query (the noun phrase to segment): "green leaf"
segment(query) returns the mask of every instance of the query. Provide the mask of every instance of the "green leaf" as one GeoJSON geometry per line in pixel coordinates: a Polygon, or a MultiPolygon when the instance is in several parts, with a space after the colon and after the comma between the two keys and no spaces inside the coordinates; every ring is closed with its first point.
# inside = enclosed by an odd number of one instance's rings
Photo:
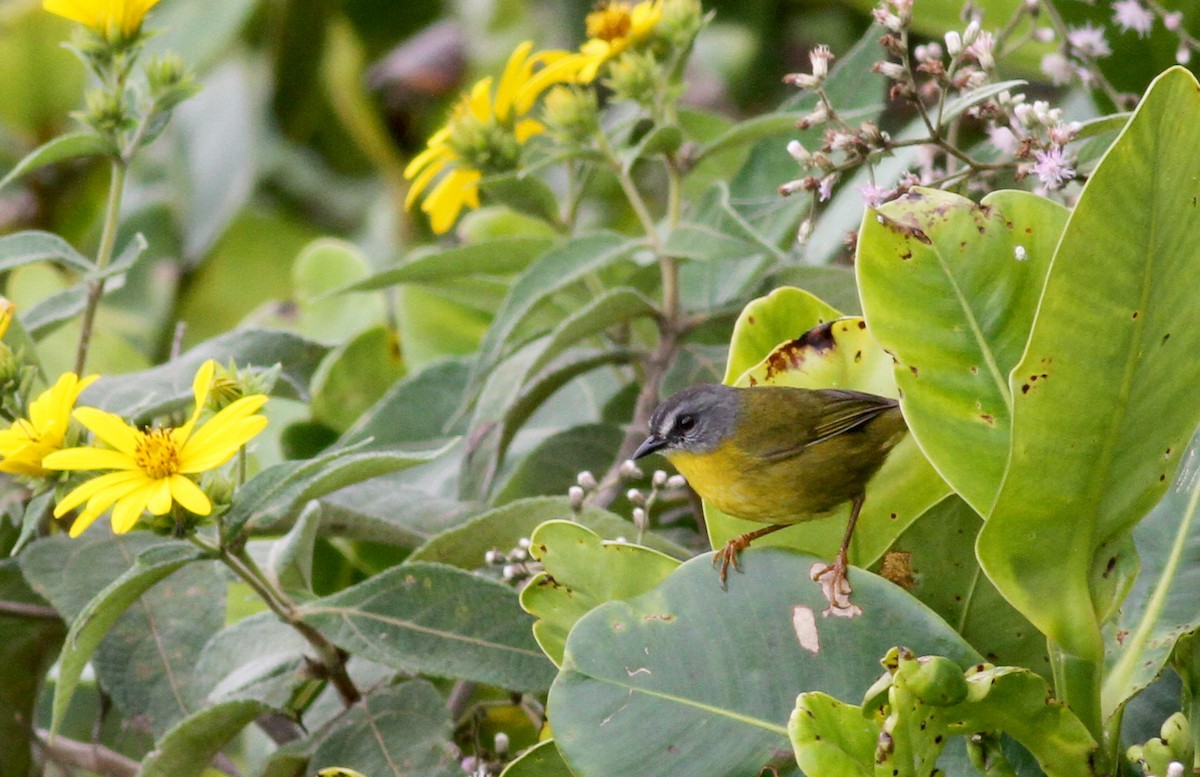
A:
{"type": "Polygon", "coordinates": [[[523,270],[537,257],[543,254],[554,243],[552,239],[540,236],[532,237],[525,236],[502,238],[439,250],[424,251],[413,256],[404,264],[372,275],[347,287],[341,291],[363,291],[385,288],[408,283],[435,283],[459,277],[478,275],[505,275],[523,270]]]}
{"type": "Polygon", "coordinates": [[[304,650],[311,650],[304,638],[294,629],[280,621],[274,613],[263,612],[242,619],[211,636],[200,652],[190,678],[188,698],[195,707],[237,700],[253,700],[277,709],[285,708],[310,676],[304,650]]]}
{"type": "Polygon", "coordinates": [[[305,774],[331,767],[351,768],[371,777],[410,777],[415,774],[430,777],[460,777],[463,773],[452,741],[453,727],[445,702],[432,684],[424,680],[411,680],[395,686],[381,688],[367,695],[324,733],[312,756],[305,774]]]}
{"type": "Polygon", "coordinates": [[[664,253],[675,258],[708,261],[743,261],[768,254],[759,244],[725,232],[709,224],[684,221],[670,231],[664,247],[664,253]]]}
{"type": "Polygon", "coordinates": [[[80,131],[59,136],[43,144],[22,158],[0,181],[0,191],[9,184],[38,168],[78,157],[112,155],[115,151],[108,140],[90,131],[80,131]]]}
{"type": "Polygon", "coordinates": [[[500,359],[506,345],[520,324],[525,321],[536,305],[550,295],[586,275],[597,271],[629,256],[641,248],[641,243],[612,232],[599,232],[576,237],[544,254],[519,276],[480,346],[478,358],[472,370],[472,385],[478,385],[485,374],[492,370],[500,359]]]}
{"type": "Polygon", "coordinates": [[[181,721],[156,742],[154,748],[143,761],[136,777],[201,777],[210,766],[210,762],[228,742],[259,715],[270,709],[265,705],[252,699],[226,702],[202,709],[181,721]]]}
{"type": "Polygon", "coordinates": [[[865,716],[861,707],[847,704],[821,692],[802,692],[797,699],[796,707],[788,722],[788,733],[799,765],[806,774],[833,777],[871,777],[876,773],[874,769],[876,742],[880,733],[880,725],[865,716]]]}
{"type": "Polygon", "coordinates": [[[1141,569],[1116,618],[1105,626],[1107,669],[1102,690],[1102,708],[1106,718],[1120,711],[1129,699],[1146,688],[1161,672],[1180,637],[1200,629],[1200,604],[1194,594],[1200,585],[1200,566],[1192,561],[1200,557],[1200,523],[1196,516],[1200,495],[1200,440],[1194,437],[1172,489],[1133,533],[1141,569]]]}
{"type": "Polygon", "coordinates": [[[360,332],[328,354],[314,374],[311,386],[312,398],[310,405],[314,419],[336,430],[342,431],[348,428],[395,384],[406,373],[397,335],[388,326],[378,325],[360,332]]]}
{"type": "Polygon", "coordinates": [[[899,589],[866,572],[851,570],[855,601],[865,612],[855,619],[819,616],[827,604],[817,585],[808,579],[808,570],[818,559],[772,548],[752,548],[741,554],[745,575],[735,575],[723,592],[707,557],[685,562],[654,590],[630,601],[612,601],[591,611],[576,624],[568,639],[563,667],[549,694],[548,709],[559,751],[574,773],[581,776],[626,774],[693,775],[698,763],[710,777],[757,774],[781,749],[790,749],[786,727],[800,690],[816,690],[841,698],[857,697],[879,673],[878,657],[896,643],[919,645],[920,652],[947,655],[964,667],[979,658],[942,620],[899,589]]]}
{"type": "Polygon", "coordinates": [[[1007,91],[1015,91],[1027,85],[1028,81],[1017,79],[991,83],[965,92],[946,103],[941,115],[943,123],[952,122],[968,109],[1007,91]]]}
{"type": "Polygon", "coordinates": [[[863,306],[872,334],[895,359],[895,381],[902,393],[902,406],[913,435],[941,475],[981,514],[989,513],[1008,463],[1012,401],[1008,376],[1023,354],[1049,266],[1068,214],[1062,206],[1029,193],[1013,191],[990,193],[979,206],[962,196],[935,190],[917,189],[905,197],[864,214],[856,265],[863,306]]]}
{"type": "Polygon", "coordinates": [[[796,123],[802,114],[798,111],[769,113],[752,117],[734,125],[717,137],[701,146],[696,155],[697,164],[709,156],[730,149],[796,131],[796,123]]]}
{"type": "Polygon", "coordinates": [[[1013,400],[1012,450],[1003,486],[978,541],[979,560],[999,590],[1041,630],[1071,655],[1094,663],[1102,658],[1101,642],[1089,582],[1097,548],[1127,533],[1165,492],[1200,416],[1194,389],[1200,381],[1200,362],[1190,357],[1200,350],[1200,311],[1190,291],[1200,272],[1200,257],[1191,240],[1200,229],[1200,157],[1184,151],[1200,142],[1200,90],[1193,75],[1175,67],[1156,79],[1130,122],[1086,186],[1064,232],[1048,276],[1028,346],[1008,380],[1013,400]]]}
{"type": "MultiPolygon", "coordinates": [[[[35,706],[46,671],[52,666],[67,628],[51,611],[50,617],[0,614],[0,631],[4,636],[0,643],[0,710],[0,751],[5,754],[0,774],[22,777],[31,773],[33,765],[29,727],[34,717],[35,706]]],[[[47,602],[35,593],[23,579],[16,558],[0,559],[0,602],[46,609],[47,602]]]]}
{"type": "Polygon", "coordinates": [[[518,173],[484,177],[479,183],[480,192],[490,201],[498,202],[520,213],[532,215],[554,225],[560,224],[558,198],[552,189],[538,176],[518,173]]]}
{"type": "Polygon", "coordinates": [[[586,424],[569,428],[552,434],[526,454],[522,456],[497,489],[492,501],[496,505],[503,505],[525,497],[562,494],[575,484],[578,474],[583,471],[603,471],[612,464],[614,453],[624,440],[625,433],[616,424],[586,424]]]}
{"type": "Polygon", "coordinates": [[[178,542],[166,542],[150,547],[138,554],[135,564],[94,597],[72,622],[60,659],[58,680],[55,687],[51,731],[56,732],[62,721],[83,669],[99,644],[119,617],[150,588],[179,569],[205,557],[190,544],[178,542]]]}
{"type": "Polygon", "coordinates": [[[485,683],[520,691],[545,690],[552,677],[552,668],[530,636],[531,621],[518,607],[516,593],[506,586],[451,567],[425,563],[404,563],[331,596],[300,605],[298,616],[348,652],[402,670],[485,683]]]}
{"type": "Polygon", "coordinates": [[[30,263],[41,261],[58,260],[64,267],[84,273],[90,272],[93,268],[92,262],[81,254],[64,239],[52,233],[37,231],[23,231],[0,238],[0,271],[5,271],[30,263]]]}
{"type": "Polygon", "coordinates": [[[524,751],[521,755],[506,766],[500,777],[575,777],[562,759],[553,740],[545,740],[524,751]]]}
{"type": "Polygon", "coordinates": [[[224,365],[233,360],[241,367],[255,366],[265,369],[280,363],[283,367],[273,393],[277,395],[306,398],[310,377],[327,348],[291,333],[256,329],[246,329],[230,332],[191,349],[168,363],[140,372],[102,378],[90,387],[80,403],[97,407],[131,419],[145,419],[168,411],[192,401],[192,383],[196,372],[203,362],[211,358],[224,365]]]}
{"type": "Polygon", "coordinates": [[[634,145],[621,153],[623,170],[627,175],[638,160],[660,154],[674,152],[680,147],[684,139],[682,130],[676,125],[656,125],[642,136],[634,145]]]}
{"type": "Polygon", "coordinates": [[[657,310],[652,301],[637,291],[627,288],[615,288],[603,292],[577,310],[565,317],[551,332],[540,352],[527,369],[530,376],[535,375],[569,347],[587,338],[601,334],[612,327],[633,322],[639,318],[653,316],[657,310]]]}
{"type": "MultiPolygon", "coordinates": [[[[585,506],[577,514],[571,510],[568,499],[564,497],[532,497],[518,500],[480,514],[461,524],[436,535],[409,556],[410,561],[438,562],[473,571],[485,565],[484,556],[488,550],[508,551],[516,547],[520,539],[529,538],[539,525],[551,520],[569,520],[577,522],[607,540],[636,536],[636,526],[625,518],[595,507],[585,506]]],[[[678,558],[685,558],[690,555],[687,550],[654,534],[646,535],[644,545],[678,558]]]]}
{"type": "Polygon", "coordinates": [[[842,314],[808,292],[798,288],[782,287],[752,301],[743,308],[733,328],[727,366],[723,382],[730,386],[748,370],[758,364],[779,345],[792,340],[816,326],[839,318],[842,314]]]}
{"type": "Polygon", "coordinates": [[[373,477],[415,466],[432,460],[445,451],[448,446],[419,450],[359,450],[361,446],[336,449],[313,459],[286,462],[263,470],[239,489],[233,505],[222,521],[222,531],[228,539],[236,538],[248,524],[251,531],[277,531],[299,508],[310,500],[373,477]]]}
{"type": "Polygon", "coordinates": [[[320,525],[321,511],[319,502],[311,501],[304,507],[295,523],[287,534],[272,543],[265,571],[279,588],[290,595],[312,595],[312,568],[314,547],[320,525]]]}
{"type": "Polygon", "coordinates": [[[561,668],[568,634],[579,619],[600,604],[617,599],[629,599],[653,589],[680,565],[679,560],[649,548],[623,541],[607,541],[586,527],[570,521],[556,520],[541,524],[530,537],[530,554],[545,567],[522,590],[520,600],[523,609],[538,618],[533,627],[534,636],[544,652],[561,668]]]}
{"type": "Polygon", "coordinates": [[[468,367],[461,360],[449,360],[430,365],[399,380],[341,436],[338,445],[348,447],[369,440],[373,447],[435,440],[461,432],[461,427],[454,426],[452,419],[460,403],[460,398],[467,379],[468,367]],[[412,412],[419,407],[421,412],[412,412]]]}
{"type": "Polygon", "coordinates": [[[383,326],[386,318],[383,301],[379,296],[362,293],[346,293],[335,297],[330,293],[343,289],[367,276],[371,267],[366,258],[357,247],[344,241],[321,237],[304,247],[295,260],[292,270],[292,278],[299,311],[299,332],[311,338],[325,340],[349,338],[372,326],[383,326]]]}

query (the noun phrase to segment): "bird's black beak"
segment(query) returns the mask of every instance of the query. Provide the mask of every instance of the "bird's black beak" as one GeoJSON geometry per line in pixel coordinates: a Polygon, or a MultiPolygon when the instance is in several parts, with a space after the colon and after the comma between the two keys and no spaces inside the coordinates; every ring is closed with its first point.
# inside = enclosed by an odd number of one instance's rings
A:
{"type": "Polygon", "coordinates": [[[667,445],[667,441],[657,436],[652,434],[635,451],[632,456],[634,460],[639,459],[664,447],[667,445]]]}

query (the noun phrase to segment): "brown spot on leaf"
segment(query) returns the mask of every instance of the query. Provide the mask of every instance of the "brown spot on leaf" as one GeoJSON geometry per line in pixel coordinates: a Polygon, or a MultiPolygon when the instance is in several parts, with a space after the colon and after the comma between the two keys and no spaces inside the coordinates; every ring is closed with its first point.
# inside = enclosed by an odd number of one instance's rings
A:
{"type": "Polygon", "coordinates": [[[973,365],[970,369],[971,374],[978,374],[979,370],[978,366],[973,365]]]}
{"type": "Polygon", "coordinates": [[[1135,320],[1139,317],[1139,311],[1133,311],[1132,315],[1132,319],[1135,320]]]}
{"type": "Polygon", "coordinates": [[[646,622],[669,622],[675,619],[674,615],[664,613],[662,614],[649,614],[643,617],[646,622]]]}
{"type": "Polygon", "coordinates": [[[862,360],[862,351],[860,350],[855,352],[854,361],[856,363],[860,363],[862,360]]]}
{"type": "Polygon", "coordinates": [[[914,365],[910,365],[909,369],[914,376],[914,377],[918,376],[919,372],[918,368],[914,365]]]}
{"type": "Polygon", "coordinates": [[[1023,384],[1021,390],[1022,394],[1026,394],[1028,393],[1030,389],[1030,385],[1028,384],[1023,384]]]}
{"type": "MultiPolygon", "coordinates": [[[[904,551],[888,551],[883,557],[879,574],[891,582],[905,589],[913,589],[916,585],[916,581],[912,575],[911,553],[904,551]]],[[[896,514],[892,513],[893,519],[896,514]]]]}
{"type": "Polygon", "coordinates": [[[990,425],[994,425],[995,419],[993,415],[989,414],[980,414],[980,418],[986,423],[990,425]]]}
{"type": "Polygon", "coordinates": [[[932,241],[922,230],[915,226],[902,224],[882,214],[877,214],[876,217],[879,224],[892,231],[906,238],[914,239],[926,245],[931,245],[932,241]]]}
{"type": "Polygon", "coordinates": [[[752,325],[756,323],[755,317],[753,315],[749,315],[747,318],[747,322],[752,325]]]}

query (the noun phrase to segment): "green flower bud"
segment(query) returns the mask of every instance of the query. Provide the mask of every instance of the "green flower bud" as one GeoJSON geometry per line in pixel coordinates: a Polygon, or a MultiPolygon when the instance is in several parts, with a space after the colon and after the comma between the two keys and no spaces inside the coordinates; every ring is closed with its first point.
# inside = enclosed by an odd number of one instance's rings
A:
{"type": "Polygon", "coordinates": [[[674,48],[685,49],[690,46],[699,32],[704,26],[709,18],[704,14],[700,0],[665,0],[660,21],[655,27],[655,36],[674,48]]]}
{"type": "Polygon", "coordinates": [[[910,661],[902,661],[897,671],[897,681],[902,681],[911,693],[924,703],[937,706],[951,706],[964,700],[968,692],[968,687],[961,668],[954,662],[947,658],[939,656],[926,656],[910,661]]]}
{"type": "Polygon", "coordinates": [[[124,94],[115,94],[104,89],[92,89],[85,96],[86,110],[77,117],[104,135],[110,136],[133,126],[134,121],[129,111],[124,94]]]}
{"type": "Polygon", "coordinates": [[[598,105],[594,90],[561,85],[557,85],[547,92],[544,98],[544,119],[551,132],[562,140],[569,143],[584,143],[596,134],[599,128],[598,105]]]}
{"type": "Polygon", "coordinates": [[[608,77],[604,82],[614,93],[617,99],[631,100],[645,106],[652,106],[656,99],[659,82],[659,66],[652,54],[627,51],[609,65],[608,77]]]}
{"type": "Polygon", "coordinates": [[[234,362],[230,361],[228,366],[216,365],[207,404],[212,411],[218,412],[234,402],[244,397],[259,394],[269,395],[278,377],[281,367],[277,365],[267,370],[248,368],[239,370],[234,362]]]}

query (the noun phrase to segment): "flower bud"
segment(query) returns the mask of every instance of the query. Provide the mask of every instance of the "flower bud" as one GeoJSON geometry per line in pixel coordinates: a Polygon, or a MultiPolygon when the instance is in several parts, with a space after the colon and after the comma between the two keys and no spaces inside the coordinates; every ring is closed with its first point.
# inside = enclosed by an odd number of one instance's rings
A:
{"type": "Polygon", "coordinates": [[[578,486],[585,490],[592,490],[596,489],[598,484],[594,475],[589,471],[584,471],[578,473],[576,480],[578,486]]]}
{"type": "Polygon", "coordinates": [[[643,505],[646,500],[645,496],[639,489],[634,488],[628,490],[626,494],[627,499],[632,503],[636,505],[643,505]]]}
{"type": "Polygon", "coordinates": [[[686,478],[682,475],[676,474],[668,478],[666,484],[667,488],[672,489],[681,489],[687,486],[686,478]]]}
{"type": "Polygon", "coordinates": [[[632,512],[632,518],[635,525],[641,530],[645,530],[648,525],[648,517],[645,509],[641,507],[635,507],[632,512]]]}
{"type": "Polygon", "coordinates": [[[899,81],[905,80],[907,76],[907,71],[901,64],[884,61],[879,61],[873,65],[872,70],[883,75],[890,80],[899,81]]]}
{"type": "Polygon", "coordinates": [[[651,482],[654,488],[661,489],[666,482],[668,477],[666,472],[662,470],[655,470],[652,475],[651,482]]]}
{"type": "Polygon", "coordinates": [[[790,140],[787,145],[787,151],[800,165],[807,165],[811,159],[811,155],[798,140],[790,140]]]}
{"type": "Polygon", "coordinates": [[[961,37],[957,31],[950,31],[945,34],[944,38],[947,52],[952,58],[958,56],[961,52],[963,48],[963,42],[961,37]]]}
{"type": "Polygon", "coordinates": [[[964,47],[969,47],[975,42],[981,31],[981,26],[978,20],[973,19],[968,25],[962,36],[962,43],[964,47]]]}
{"type": "Polygon", "coordinates": [[[490,566],[494,566],[498,565],[503,561],[503,557],[501,553],[494,549],[490,549],[485,554],[485,562],[490,566]]]}
{"type": "Polygon", "coordinates": [[[654,29],[655,36],[678,49],[685,49],[690,46],[707,21],[700,0],[665,0],[662,5],[662,14],[654,29]]]}
{"type": "Polygon", "coordinates": [[[659,67],[652,54],[627,51],[609,65],[608,76],[604,84],[613,90],[616,99],[629,100],[645,106],[652,106],[657,95],[659,79],[659,67]]]}
{"type": "Polygon", "coordinates": [[[627,459],[620,464],[619,472],[622,477],[629,479],[639,479],[645,476],[644,474],[633,460],[627,459]]]}
{"type": "Polygon", "coordinates": [[[545,123],[552,133],[567,142],[582,143],[592,138],[599,129],[599,112],[595,90],[562,85],[556,85],[546,93],[543,102],[545,123]]]}
{"type": "Polygon", "coordinates": [[[503,732],[497,732],[494,737],[493,749],[496,755],[500,757],[506,756],[509,751],[510,745],[510,740],[508,735],[503,732]]]}
{"type": "Polygon", "coordinates": [[[577,510],[582,507],[585,494],[584,489],[578,486],[571,486],[568,490],[568,496],[570,505],[573,510],[577,510]]]}

